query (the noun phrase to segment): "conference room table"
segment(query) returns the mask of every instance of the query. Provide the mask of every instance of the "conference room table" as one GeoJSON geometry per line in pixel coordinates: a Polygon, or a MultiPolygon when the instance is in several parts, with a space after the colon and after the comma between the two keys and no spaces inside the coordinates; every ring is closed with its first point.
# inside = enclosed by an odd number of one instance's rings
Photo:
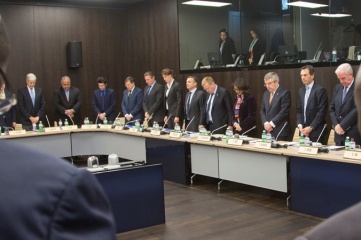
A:
{"type": "Polygon", "coordinates": [[[99,154],[107,155],[115,152],[119,157],[129,159],[133,161],[145,161],[149,163],[162,163],[164,178],[178,183],[187,184],[191,182],[191,176],[202,175],[219,179],[220,183],[225,180],[278,191],[290,194],[290,209],[299,212],[321,217],[327,217],[361,200],[361,183],[358,179],[361,174],[361,160],[344,159],[344,150],[334,151],[312,155],[299,153],[297,147],[262,149],[256,148],[254,144],[243,144],[239,146],[227,144],[225,140],[217,141],[199,141],[197,137],[173,138],[168,135],[155,136],[148,132],[131,133],[125,130],[105,129],[95,129],[89,130],[78,129],[67,132],[37,133],[29,133],[17,136],[1,136],[0,139],[20,142],[30,146],[40,148],[46,152],[61,157],[67,156],[99,154]]]}

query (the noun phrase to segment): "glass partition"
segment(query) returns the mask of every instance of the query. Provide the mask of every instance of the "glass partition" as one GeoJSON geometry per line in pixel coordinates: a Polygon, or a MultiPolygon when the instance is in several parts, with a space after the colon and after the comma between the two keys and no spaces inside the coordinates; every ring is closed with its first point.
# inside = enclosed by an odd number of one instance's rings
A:
{"type": "Polygon", "coordinates": [[[213,68],[236,67],[259,68],[269,65],[282,65],[313,63],[324,65],[332,65],[332,60],[340,62],[345,61],[361,60],[361,2],[357,0],[308,0],[309,2],[320,3],[327,6],[316,8],[311,8],[287,5],[293,0],[224,0],[232,5],[217,8],[213,7],[195,6],[181,4],[187,0],[178,0],[179,35],[180,53],[180,70],[190,70],[196,68],[213,68]],[[233,38],[235,51],[229,60],[220,55],[220,62],[215,61],[216,55],[229,48],[227,44],[222,45],[220,34],[220,29],[227,29],[228,38],[233,38]]]}

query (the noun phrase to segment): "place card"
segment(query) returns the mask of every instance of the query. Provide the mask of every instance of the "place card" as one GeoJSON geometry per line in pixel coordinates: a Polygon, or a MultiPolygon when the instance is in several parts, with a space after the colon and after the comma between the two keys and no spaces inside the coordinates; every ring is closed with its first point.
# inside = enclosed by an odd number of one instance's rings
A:
{"type": "Polygon", "coordinates": [[[305,154],[313,155],[317,155],[318,151],[318,148],[312,147],[300,146],[299,149],[298,153],[305,154]]]}
{"type": "Polygon", "coordinates": [[[67,126],[62,126],[62,130],[74,130],[78,129],[78,126],[76,125],[69,125],[67,126]]]}
{"type": "Polygon", "coordinates": [[[257,141],[255,144],[255,148],[263,149],[267,149],[267,150],[271,149],[271,143],[269,142],[265,142],[257,141]]]}
{"type": "Polygon", "coordinates": [[[161,131],[159,130],[152,129],[150,133],[151,135],[160,136],[161,135],[161,131]]]}
{"type": "Polygon", "coordinates": [[[99,128],[102,129],[111,129],[112,127],[112,125],[109,125],[99,124],[99,128]]]}
{"type": "Polygon", "coordinates": [[[61,128],[59,127],[46,127],[48,128],[44,128],[45,132],[52,132],[61,131],[61,128]]]}
{"type": "Polygon", "coordinates": [[[26,134],[26,131],[24,130],[17,130],[15,131],[9,131],[9,135],[13,136],[16,135],[21,135],[26,134]]]}
{"type": "Polygon", "coordinates": [[[118,130],[123,130],[123,126],[115,126],[115,128],[113,129],[118,130]]]}
{"type": "Polygon", "coordinates": [[[138,131],[138,129],[134,127],[130,127],[132,128],[129,128],[129,132],[133,133],[137,133],[138,131]]]}
{"type": "Polygon", "coordinates": [[[197,141],[209,142],[211,140],[211,136],[207,135],[198,135],[197,141]]]}
{"type": "Polygon", "coordinates": [[[181,132],[170,132],[169,137],[170,138],[180,138],[182,134],[181,132]]]}
{"type": "Polygon", "coordinates": [[[98,125],[94,124],[91,124],[87,125],[83,125],[82,124],[81,129],[97,129],[98,127],[98,125]]]}
{"type": "Polygon", "coordinates": [[[233,139],[229,139],[228,142],[228,144],[231,145],[241,146],[243,144],[243,140],[241,139],[231,138],[233,139]]]}
{"type": "Polygon", "coordinates": [[[344,158],[350,159],[361,160],[361,152],[355,151],[347,151],[347,149],[344,153],[343,159],[344,158]]]}

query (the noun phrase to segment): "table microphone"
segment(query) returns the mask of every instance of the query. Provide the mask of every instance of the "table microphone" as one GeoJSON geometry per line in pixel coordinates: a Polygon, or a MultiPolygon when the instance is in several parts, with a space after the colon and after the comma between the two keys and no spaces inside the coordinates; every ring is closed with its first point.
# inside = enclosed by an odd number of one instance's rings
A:
{"type": "Polygon", "coordinates": [[[195,116],[194,115],[186,127],[184,131],[185,132],[187,132],[187,130],[189,126],[192,122],[194,120],[195,116]]]}
{"type": "Polygon", "coordinates": [[[287,121],[286,121],[278,134],[275,140],[275,142],[272,142],[271,145],[272,148],[286,148],[289,146],[286,144],[283,145],[276,143],[278,138],[280,134],[288,123],[287,121]]]}
{"type": "Polygon", "coordinates": [[[51,127],[50,124],[49,120],[46,114],[45,116],[49,127],[51,127]]]}
{"type": "Polygon", "coordinates": [[[326,147],[322,147],[318,148],[318,153],[329,153],[329,149],[326,147]]]}
{"type": "Polygon", "coordinates": [[[163,130],[165,126],[168,122],[170,118],[172,115],[171,113],[167,118],[167,119],[164,124],[162,128],[162,130],[163,130]]]}
{"type": "Polygon", "coordinates": [[[216,138],[218,137],[214,137],[212,136],[214,132],[228,126],[227,124],[226,124],[222,126],[213,130],[210,135],[211,136],[211,140],[217,140],[219,141],[223,138],[220,137],[216,138]]]}
{"type": "Polygon", "coordinates": [[[318,137],[316,142],[318,143],[320,138],[322,135],[327,125],[328,124],[324,124],[324,126],[319,136],[318,137]]]}
{"type": "Polygon", "coordinates": [[[97,124],[97,119],[98,121],[99,114],[98,114],[95,121],[95,124],[97,124]]]}
{"type": "Polygon", "coordinates": [[[74,122],[71,117],[68,118],[71,120],[73,126],[74,124],[75,126],[74,122]]]}
{"type": "Polygon", "coordinates": [[[247,133],[256,128],[256,126],[253,126],[253,127],[249,129],[240,135],[242,136],[246,133],[247,133]]]}
{"type": "Polygon", "coordinates": [[[119,115],[120,117],[121,112],[119,112],[114,121],[113,122],[112,126],[113,128],[116,124],[116,121],[115,120],[118,119],[119,115]]]}
{"type": "Polygon", "coordinates": [[[286,121],[278,134],[275,140],[276,142],[280,134],[288,123],[287,121],[286,121]]]}

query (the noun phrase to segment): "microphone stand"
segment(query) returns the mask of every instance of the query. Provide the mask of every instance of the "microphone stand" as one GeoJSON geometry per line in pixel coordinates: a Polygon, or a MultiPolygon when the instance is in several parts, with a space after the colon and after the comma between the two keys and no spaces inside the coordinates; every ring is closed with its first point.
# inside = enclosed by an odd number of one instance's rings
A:
{"type": "Polygon", "coordinates": [[[168,122],[170,118],[172,115],[171,113],[167,118],[167,119],[162,128],[162,130],[163,130],[165,126],[168,122]]]}
{"type": "Polygon", "coordinates": [[[253,127],[241,134],[241,136],[242,136],[247,133],[256,128],[256,126],[253,126],[253,127]]]}
{"type": "Polygon", "coordinates": [[[228,126],[228,124],[226,124],[222,126],[213,130],[210,135],[211,136],[211,140],[216,140],[221,141],[222,138],[220,137],[217,138],[212,136],[214,132],[228,126]]]}
{"type": "Polygon", "coordinates": [[[50,124],[49,120],[46,114],[45,116],[49,127],[51,127],[50,124]]]}
{"type": "Polygon", "coordinates": [[[287,121],[286,121],[278,134],[275,140],[275,142],[272,142],[271,145],[272,148],[286,148],[288,147],[287,144],[282,145],[277,143],[276,143],[280,134],[288,123],[287,121]]]}
{"type": "Polygon", "coordinates": [[[322,135],[327,125],[328,124],[324,124],[324,126],[319,136],[318,137],[316,142],[318,143],[320,138],[322,135]]]}
{"type": "Polygon", "coordinates": [[[189,127],[193,120],[194,120],[195,116],[194,115],[186,127],[184,131],[185,132],[187,132],[188,127],[189,127]]]}

